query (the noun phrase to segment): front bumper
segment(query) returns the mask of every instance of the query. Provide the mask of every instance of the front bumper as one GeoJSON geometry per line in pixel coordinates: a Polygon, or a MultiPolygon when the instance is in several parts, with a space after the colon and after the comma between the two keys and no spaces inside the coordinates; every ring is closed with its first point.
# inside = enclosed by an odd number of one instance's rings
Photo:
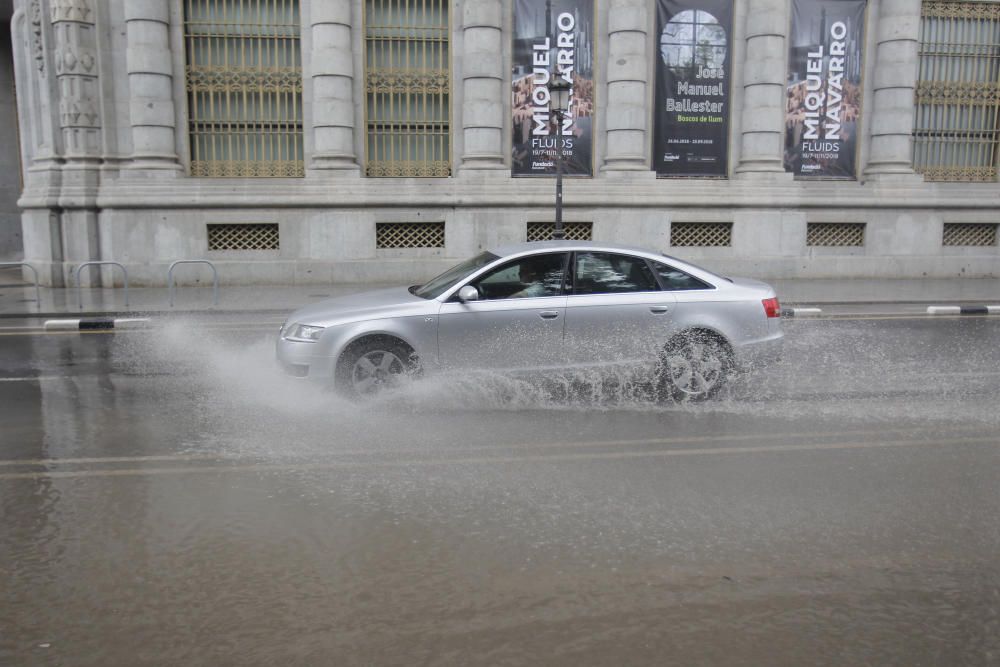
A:
{"type": "Polygon", "coordinates": [[[279,365],[288,375],[299,378],[320,379],[325,380],[333,377],[334,359],[330,356],[318,352],[322,349],[320,343],[309,343],[286,340],[279,335],[276,345],[276,358],[279,365]]]}

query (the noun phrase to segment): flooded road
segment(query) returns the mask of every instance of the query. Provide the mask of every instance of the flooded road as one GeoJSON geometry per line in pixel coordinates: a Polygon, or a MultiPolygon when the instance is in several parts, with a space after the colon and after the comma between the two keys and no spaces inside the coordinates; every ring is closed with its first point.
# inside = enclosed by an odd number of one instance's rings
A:
{"type": "Polygon", "coordinates": [[[778,367],[743,380],[718,401],[701,405],[658,405],[627,386],[596,382],[567,400],[538,385],[494,375],[426,379],[374,404],[359,406],[277,373],[272,364],[275,325],[178,321],[124,334],[0,335],[0,665],[413,665],[641,665],[988,665],[1000,661],[1000,319],[917,319],[788,321],[786,358],[778,367]]]}

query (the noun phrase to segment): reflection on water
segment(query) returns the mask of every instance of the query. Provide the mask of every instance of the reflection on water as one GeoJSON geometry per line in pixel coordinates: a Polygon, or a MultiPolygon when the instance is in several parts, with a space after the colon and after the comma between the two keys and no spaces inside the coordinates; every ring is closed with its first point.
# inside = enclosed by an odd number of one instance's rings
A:
{"type": "MultiPolygon", "coordinates": [[[[495,372],[450,373],[420,378],[366,404],[351,403],[328,387],[282,375],[273,363],[273,340],[257,338],[245,343],[217,333],[214,337],[178,321],[151,336],[121,338],[114,355],[118,368],[132,374],[162,374],[161,382],[187,395],[186,408],[203,421],[201,432],[217,433],[221,430],[258,434],[258,429],[335,432],[346,439],[401,442],[424,435],[430,440],[438,428],[448,437],[456,433],[476,434],[488,423],[502,429],[486,434],[492,438],[516,428],[520,420],[510,414],[541,410],[557,427],[544,431],[561,438],[565,424],[583,425],[604,432],[618,431],[633,418],[642,421],[669,420],[672,429],[689,422],[717,422],[723,431],[748,419],[817,420],[882,425],[902,423],[1000,425],[1000,413],[990,408],[1000,381],[1000,345],[983,343],[989,340],[1000,342],[1000,326],[986,321],[958,331],[933,329],[910,332],[902,339],[879,322],[823,323],[788,323],[784,362],[736,377],[718,399],[703,403],[658,403],[646,375],[628,372],[571,371],[539,377],[513,376],[495,372]]],[[[296,450],[297,443],[282,443],[278,451],[296,450]]],[[[534,426],[524,434],[537,440],[539,433],[534,426]]]]}
{"type": "Polygon", "coordinates": [[[485,373],[428,378],[363,406],[274,371],[270,339],[215,333],[180,322],[151,334],[120,336],[103,352],[97,337],[77,339],[71,354],[88,372],[22,385],[35,393],[17,431],[36,448],[3,458],[76,458],[80,463],[0,465],[0,665],[188,664],[638,664],[855,665],[988,664],[1000,660],[1000,487],[994,404],[998,380],[998,327],[913,331],[883,339],[868,323],[789,325],[789,350],[782,365],[742,379],[718,402],[658,405],[635,379],[570,375],[538,381],[485,373]],[[644,457],[671,448],[713,448],[728,452],[710,456],[644,457]],[[739,454],[738,447],[775,447],[817,443],[817,450],[739,454]],[[917,446],[866,450],[867,443],[909,439],[917,446]],[[922,442],[979,436],[978,443],[927,447],[922,442]],[[823,449],[825,442],[863,445],[856,449],[823,449]]]}

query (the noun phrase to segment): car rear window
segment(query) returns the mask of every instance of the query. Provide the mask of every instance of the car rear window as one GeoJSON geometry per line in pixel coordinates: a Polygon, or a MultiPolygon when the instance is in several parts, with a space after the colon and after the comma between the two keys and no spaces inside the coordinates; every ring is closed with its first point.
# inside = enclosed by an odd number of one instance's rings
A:
{"type": "Polygon", "coordinates": [[[707,289],[712,289],[713,286],[680,270],[668,265],[657,262],[653,262],[653,266],[663,286],[663,290],[672,291],[692,290],[707,289]]]}

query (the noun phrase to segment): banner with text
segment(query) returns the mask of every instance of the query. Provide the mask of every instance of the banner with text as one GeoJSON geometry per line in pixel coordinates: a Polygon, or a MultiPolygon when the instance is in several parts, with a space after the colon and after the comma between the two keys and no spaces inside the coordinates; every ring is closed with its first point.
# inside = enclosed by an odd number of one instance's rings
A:
{"type": "Polygon", "coordinates": [[[785,170],[798,176],[834,179],[853,179],[856,175],[856,157],[861,106],[861,78],[866,0],[793,0],[786,106],[785,170]]]}
{"type": "Polygon", "coordinates": [[[732,19],[732,0],[657,0],[657,43],[653,167],[659,176],[726,176],[728,156],[732,19]]]}
{"type": "Polygon", "coordinates": [[[558,150],[562,153],[564,175],[593,175],[592,124],[594,106],[593,41],[594,0],[515,0],[513,32],[512,105],[512,175],[517,176],[540,176],[556,174],[558,150]],[[549,83],[559,76],[573,86],[569,112],[560,125],[549,109],[549,83]]]}

